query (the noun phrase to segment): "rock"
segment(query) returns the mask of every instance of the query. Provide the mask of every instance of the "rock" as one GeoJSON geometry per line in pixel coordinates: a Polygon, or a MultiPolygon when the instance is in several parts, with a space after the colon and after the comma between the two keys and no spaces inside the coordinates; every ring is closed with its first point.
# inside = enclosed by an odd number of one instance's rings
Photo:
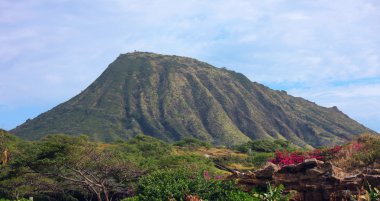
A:
{"type": "Polygon", "coordinates": [[[264,168],[259,170],[254,173],[256,177],[256,178],[263,179],[272,179],[273,174],[279,170],[279,168],[278,166],[274,164],[269,162],[264,168]]]}
{"type": "Polygon", "coordinates": [[[309,169],[305,171],[306,175],[322,175],[325,173],[323,171],[313,168],[314,169],[309,169]]]}
{"type": "Polygon", "coordinates": [[[305,170],[313,168],[319,165],[319,164],[323,164],[323,163],[324,162],[320,161],[321,163],[319,163],[317,159],[313,158],[311,159],[307,159],[302,163],[298,165],[297,166],[297,170],[300,171],[305,171],[305,170]]]}
{"type": "Polygon", "coordinates": [[[277,172],[281,174],[295,173],[297,172],[297,170],[296,165],[288,165],[283,167],[277,172]]]}
{"type": "Polygon", "coordinates": [[[278,166],[269,163],[265,168],[252,172],[244,177],[239,175],[238,183],[244,187],[248,191],[254,187],[264,187],[268,181],[269,182],[276,185],[283,184],[286,192],[293,191],[297,191],[297,196],[291,199],[294,201],[313,201],[336,200],[348,200],[353,195],[358,195],[358,189],[363,189],[366,182],[370,183],[372,187],[380,187],[380,169],[374,169],[368,170],[364,175],[363,170],[351,172],[346,172],[329,162],[324,163],[315,159],[309,159],[300,164],[285,166],[278,170],[278,166]]]}
{"type": "Polygon", "coordinates": [[[368,182],[372,187],[378,187],[379,189],[380,185],[380,174],[378,175],[364,175],[364,180],[368,182]]]}
{"type": "Polygon", "coordinates": [[[279,173],[284,173],[282,174],[290,173],[294,173],[303,172],[307,170],[315,167],[319,165],[322,165],[323,163],[322,161],[318,162],[318,160],[314,158],[312,159],[307,159],[303,162],[299,164],[295,165],[290,165],[282,167],[280,171],[279,169],[279,173]]]}
{"type": "Polygon", "coordinates": [[[372,170],[368,170],[367,174],[372,175],[380,175],[380,169],[370,169],[372,170]]]}

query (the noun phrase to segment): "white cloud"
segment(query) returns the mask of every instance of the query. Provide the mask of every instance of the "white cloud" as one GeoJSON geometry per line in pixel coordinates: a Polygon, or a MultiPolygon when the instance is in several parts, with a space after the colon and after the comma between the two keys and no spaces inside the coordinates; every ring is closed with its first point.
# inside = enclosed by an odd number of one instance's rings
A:
{"type": "Polygon", "coordinates": [[[285,18],[291,20],[310,20],[311,18],[311,17],[303,13],[297,12],[293,12],[295,13],[286,13],[282,16],[285,18]]]}
{"type": "Polygon", "coordinates": [[[0,1],[0,23],[3,24],[12,24],[20,22],[29,19],[29,18],[34,16],[35,14],[33,9],[36,3],[37,2],[32,0],[28,1],[20,1],[2,0],[4,1],[0,1]]]}
{"type": "MultiPolygon", "coordinates": [[[[39,0],[17,1],[5,0],[0,2],[0,89],[0,104],[7,105],[27,104],[41,102],[58,103],[74,95],[83,89],[102,72],[107,65],[122,52],[138,50],[194,57],[219,66],[224,66],[247,75],[253,80],[282,87],[295,86],[301,90],[305,88],[320,89],[334,94],[330,96],[324,95],[326,102],[339,96],[333,83],[349,83],[354,80],[371,79],[380,77],[380,45],[378,39],[380,32],[380,3],[372,0],[302,1],[278,0],[261,1],[243,0],[204,1],[198,0],[183,1],[163,0],[140,0],[82,1],[65,0],[55,1],[39,0]]],[[[374,94],[369,94],[367,100],[378,100],[374,94]]],[[[362,86],[357,89],[363,93],[368,89],[362,86]]],[[[354,97],[339,97],[339,101],[345,98],[354,99],[354,97]]],[[[365,103],[359,98],[355,98],[358,103],[365,103]]]]}
{"type": "Polygon", "coordinates": [[[243,43],[253,43],[257,41],[257,35],[255,34],[246,34],[248,35],[243,35],[239,40],[238,38],[238,42],[243,43]]]}

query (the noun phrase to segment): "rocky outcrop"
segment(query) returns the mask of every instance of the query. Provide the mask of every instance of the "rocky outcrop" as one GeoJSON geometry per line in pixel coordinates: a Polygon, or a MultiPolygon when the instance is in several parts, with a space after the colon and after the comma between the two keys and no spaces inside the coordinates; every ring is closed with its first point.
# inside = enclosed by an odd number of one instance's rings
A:
{"type": "Polygon", "coordinates": [[[237,179],[239,184],[249,191],[254,187],[262,188],[266,188],[268,182],[275,186],[283,184],[287,192],[288,191],[295,191],[296,195],[293,199],[298,201],[314,201],[337,200],[349,200],[353,195],[363,194],[366,181],[374,187],[380,187],[380,169],[362,170],[355,174],[345,172],[341,169],[333,165],[329,162],[324,162],[314,159],[308,159],[301,164],[285,166],[281,168],[270,162],[265,168],[252,172],[243,173],[239,172],[235,172],[231,177],[232,178],[237,179]]]}

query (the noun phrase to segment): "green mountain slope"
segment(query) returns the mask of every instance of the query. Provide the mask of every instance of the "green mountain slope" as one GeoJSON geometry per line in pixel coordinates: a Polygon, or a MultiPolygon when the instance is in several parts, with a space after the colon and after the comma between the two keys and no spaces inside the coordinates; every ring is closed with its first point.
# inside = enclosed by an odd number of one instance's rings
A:
{"type": "Polygon", "coordinates": [[[287,139],[301,146],[309,145],[316,146],[340,143],[352,138],[354,135],[366,132],[373,132],[351,119],[336,108],[324,108],[306,100],[288,95],[284,92],[272,90],[258,83],[252,82],[242,74],[227,70],[216,68],[206,63],[190,58],[175,56],[170,56],[140,52],[121,54],[106,70],[103,74],[84,91],[70,100],[35,118],[24,123],[11,131],[18,136],[27,139],[36,140],[48,134],[62,133],[73,134],[88,134],[93,140],[110,141],[129,138],[137,134],[142,133],[167,141],[174,141],[189,137],[193,137],[216,144],[230,145],[245,142],[251,139],[272,138],[278,138],[287,139]]]}

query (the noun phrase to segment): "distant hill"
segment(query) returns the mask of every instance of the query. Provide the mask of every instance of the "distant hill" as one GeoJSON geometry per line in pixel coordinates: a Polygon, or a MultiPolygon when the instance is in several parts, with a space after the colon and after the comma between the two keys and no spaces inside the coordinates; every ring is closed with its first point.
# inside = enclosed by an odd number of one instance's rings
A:
{"type": "Polygon", "coordinates": [[[251,82],[248,78],[241,74],[229,70],[217,68],[203,62],[190,58],[141,52],[121,54],[91,85],[80,94],[10,131],[23,139],[37,140],[48,134],[63,133],[76,135],[85,133],[95,140],[108,142],[120,139],[126,139],[141,133],[167,141],[175,141],[188,137],[192,137],[219,145],[230,145],[242,143],[254,139],[270,138],[281,139],[286,139],[300,146],[318,146],[335,144],[345,142],[358,134],[372,131],[350,118],[335,107],[329,108],[322,107],[304,99],[291,96],[283,91],[277,91],[255,82],[251,82]]]}

